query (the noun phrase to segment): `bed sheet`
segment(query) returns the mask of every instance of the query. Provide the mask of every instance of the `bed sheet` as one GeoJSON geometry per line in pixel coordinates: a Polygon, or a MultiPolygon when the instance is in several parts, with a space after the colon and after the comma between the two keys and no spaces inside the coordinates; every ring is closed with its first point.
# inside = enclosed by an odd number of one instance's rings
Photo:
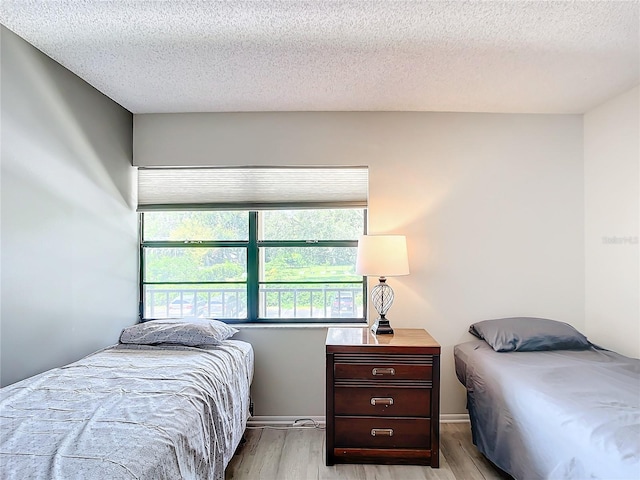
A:
{"type": "Polygon", "coordinates": [[[227,339],[221,345],[204,349],[179,346],[116,345],[92,354],[75,363],[48,371],[0,390],[0,476],[4,479],[46,478],[59,479],[162,479],[193,478],[219,480],[224,478],[224,470],[242,437],[249,411],[249,389],[253,375],[253,351],[249,343],[227,339]]]}
{"type": "Polygon", "coordinates": [[[517,479],[640,479],[640,361],[600,349],[497,353],[486,342],[479,340],[458,345],[453,349],[457,376],[466,389],[474,443],[487,458],[517,479]]]}

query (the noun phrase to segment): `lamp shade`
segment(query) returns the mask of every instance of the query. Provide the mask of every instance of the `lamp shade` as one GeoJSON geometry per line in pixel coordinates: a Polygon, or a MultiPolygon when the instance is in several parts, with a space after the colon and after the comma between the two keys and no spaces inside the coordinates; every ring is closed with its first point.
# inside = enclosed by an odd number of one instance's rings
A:
{"type": "Polygon", "coordinates": [[[409,270],[406,240],[405,235],[363,235],[359,237],[356,265],[356,273],[362,275],[383,277],[409,275],[409,270]]]}

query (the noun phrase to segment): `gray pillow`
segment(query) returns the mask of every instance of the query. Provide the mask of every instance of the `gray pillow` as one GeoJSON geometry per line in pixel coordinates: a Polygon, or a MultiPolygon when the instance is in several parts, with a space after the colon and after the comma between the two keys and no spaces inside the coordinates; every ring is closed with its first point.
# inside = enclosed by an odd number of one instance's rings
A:
{"type": "Polygon", "coordinates": [[[153,345],[163,343],[187,345],[187,346],[218,345],[224,340],[234,335],[238,330],[220,321],[205,319],[164,319],[144,322],[123,329],[119,341],[124,344],[136,344],[153,345]]]}
{"type": "Polygon", "coordinates": [[[502,318],[501,319],[487,320],[472,324],[469,329],[470,333],[484,340],[497,352],[585,349],[591,346],[586,337],[569,324],[547,319],[527,317],[502,318]]]}

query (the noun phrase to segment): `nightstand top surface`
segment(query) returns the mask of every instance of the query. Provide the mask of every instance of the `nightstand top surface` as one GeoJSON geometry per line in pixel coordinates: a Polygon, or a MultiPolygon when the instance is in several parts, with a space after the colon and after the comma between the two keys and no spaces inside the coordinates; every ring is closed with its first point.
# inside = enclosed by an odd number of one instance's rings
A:
{"type": "Polygon", "coordinates": [[[373,347],[379,346],[400,347],[421,347],[436,348],[439,350],[440,346],[434,338],[424,329],[394,329],[394,334],[388,335],[374,335],[368,327],[333,327],[328,329],[326,341],[326,346],[350,346],[373,347]]]}

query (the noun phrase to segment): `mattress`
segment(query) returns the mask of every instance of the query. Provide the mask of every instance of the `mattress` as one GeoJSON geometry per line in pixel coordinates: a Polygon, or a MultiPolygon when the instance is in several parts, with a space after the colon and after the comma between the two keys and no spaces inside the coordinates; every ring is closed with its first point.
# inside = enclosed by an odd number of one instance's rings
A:
{"type": "Polygon", "coordinates": [[[249,343],[226,339],[220,346],[208,347],[117,345],[97,352],[69,365],[48,371],[0,390],[0,477],[5,479],[48,478],[71,479],[166,479],[191,478],[219,480],[224,478],[224,471],[243,435],[249,410],[249,389],[253,375],[253,351],[249,343]]]}
{"type": "Polygon", "coordinates": [[[612,479],[640,479],[640,361],[594,347],[584,350],[562,350],[527,352],[495,352],[485,341],[479,340],[458,345],[454,349],[456,374],[466,389],[474,443],[487,458],[517,479],[584,479],[589,478],[612,479]]]}

